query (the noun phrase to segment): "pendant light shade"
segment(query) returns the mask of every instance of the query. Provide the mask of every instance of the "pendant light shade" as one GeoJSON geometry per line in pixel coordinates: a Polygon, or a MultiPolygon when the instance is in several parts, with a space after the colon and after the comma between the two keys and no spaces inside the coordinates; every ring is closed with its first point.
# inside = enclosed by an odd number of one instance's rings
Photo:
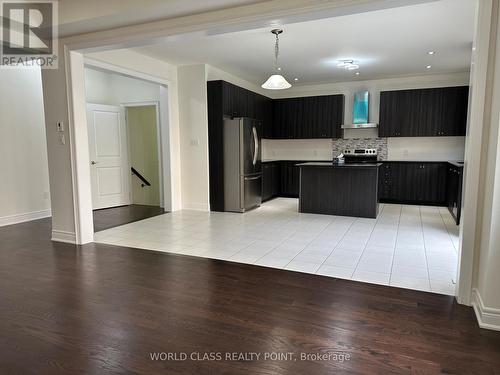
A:
{"type": "Polygon", "coordinates": [[[291,85],[283,76],[278,74],[275,74],[270,76],[267,80],[261,87],[265,89],[276,90],[287,89],[291,87],[291,85]]]}
{"type": "Polygon", "coordinates": [[[276,73],[272,75],[263,83],[261,87],[265,89],[276,90],[288,89],[292,86],[282,75],[278,73],[280,69],[278,64],[279,48],[279,35],[284,31],[280,29],[275,29],[270,32],[275,35],[276,39],[275,46],[275,64],[274,68],[276,73]]]}

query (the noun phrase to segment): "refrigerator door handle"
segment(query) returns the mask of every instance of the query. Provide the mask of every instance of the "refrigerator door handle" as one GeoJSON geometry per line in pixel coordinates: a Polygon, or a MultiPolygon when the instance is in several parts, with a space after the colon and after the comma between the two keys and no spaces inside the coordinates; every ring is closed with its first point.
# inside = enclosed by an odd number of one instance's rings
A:
{"type": "Polygon", "coordinates": [[[257,161],[259,148],[257,131],[255,125],[252,130],[253,130],[254,144],[254,150],[253,165],[255,166],[257,161]]]}
{"type": "Polygon", "coordinates": [[[261,178],[260,174],[259,176],[251,177],[244,177],[244,179],[245,181],[256,180],[261,178]]]}

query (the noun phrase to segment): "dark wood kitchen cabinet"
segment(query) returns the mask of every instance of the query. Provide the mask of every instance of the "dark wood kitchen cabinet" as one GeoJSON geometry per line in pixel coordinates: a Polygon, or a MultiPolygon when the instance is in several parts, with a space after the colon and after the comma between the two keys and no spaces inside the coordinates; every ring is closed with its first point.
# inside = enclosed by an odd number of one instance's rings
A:
{"type": "Polygon", "coordinates": [[[379,137],[455,136],[464,136],[466,129],[468,98],[468,86],[435,88],[391,91],[385,91],[380,93],[379,137]]]}
{"type": "Polygon", "coordinates": [[[444,206],[446,201],[446,188],[447,164],[440,162],[384,162],[382,166],[379,170],[379,198],[382,202],[395,203],[419,204],[440,205],[444,206]]]}
{"type": "Polygon", "coordinates": [[[456,224],[459,225],[461,216],[462,196],[463,170],[463,165],[456,165],[449,163],[447,169],[447,181],[446,198],[448,209],[451,214],[455,220],[456,224]]]}
{"type": "Polygon", "coordinates": [[[266,97],[224,81],[207,81],[208,121],[209,174],[210,178],[209,184],[210,190],[210,207],[212,211],[224,211],[224,171],[223,138],[223,123],[224,117],[248,117],[261,120],[263,125],[261,137],[265,137],[266,133],[272,133],[272,100],[266,97]]]}
{"type": "Polygon", "coordinates": [[[296,165],[302,163],[301,161],[280,161],[280,196],[298,198],[299,196],[300,174],[300,168],[296,165]]]}
{"type": "Polygon", "coordinates": [[[262,165],[262,200],[266,201],[280,195],[280,191],[281,181],[281,169],[280,162],[263,162],[262,165]]]}
{"type": "Polygon", "coordinates": [[[325,138],[342,138],[342,133],[341,126],[344,121],[344,95],[328,95],[324,96],[303,97],[273,100],[272,138],[281,139],[302,139],[325,138]]]}

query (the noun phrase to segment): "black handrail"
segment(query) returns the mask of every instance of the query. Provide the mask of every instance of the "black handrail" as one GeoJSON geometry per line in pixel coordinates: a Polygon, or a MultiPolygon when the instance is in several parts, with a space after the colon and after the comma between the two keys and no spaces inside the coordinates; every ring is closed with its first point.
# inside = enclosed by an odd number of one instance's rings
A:
{"type": "Polygon", "coordinates": [[[134,167],[131,167],[131,171],[133,175],[137,176],[142,182],[141,187],[147,186],[151,186],[150,182],[146,180],[146,178],[141,175],[134,167]]]}

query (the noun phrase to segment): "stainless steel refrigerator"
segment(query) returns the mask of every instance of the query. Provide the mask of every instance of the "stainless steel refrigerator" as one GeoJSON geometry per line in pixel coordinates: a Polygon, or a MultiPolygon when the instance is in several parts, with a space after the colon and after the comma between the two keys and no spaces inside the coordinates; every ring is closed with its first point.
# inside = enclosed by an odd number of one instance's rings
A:
{"type": "Polygon", "coordinates": [[[244,212],[261,205],[262,197],[261,151],[261,144],[260,135],[262,126],[260,121],[254,119],[241,117],[243,118],[224,118],[224,155],[224,197],[225,211],[238,212],[244,212]]]}

